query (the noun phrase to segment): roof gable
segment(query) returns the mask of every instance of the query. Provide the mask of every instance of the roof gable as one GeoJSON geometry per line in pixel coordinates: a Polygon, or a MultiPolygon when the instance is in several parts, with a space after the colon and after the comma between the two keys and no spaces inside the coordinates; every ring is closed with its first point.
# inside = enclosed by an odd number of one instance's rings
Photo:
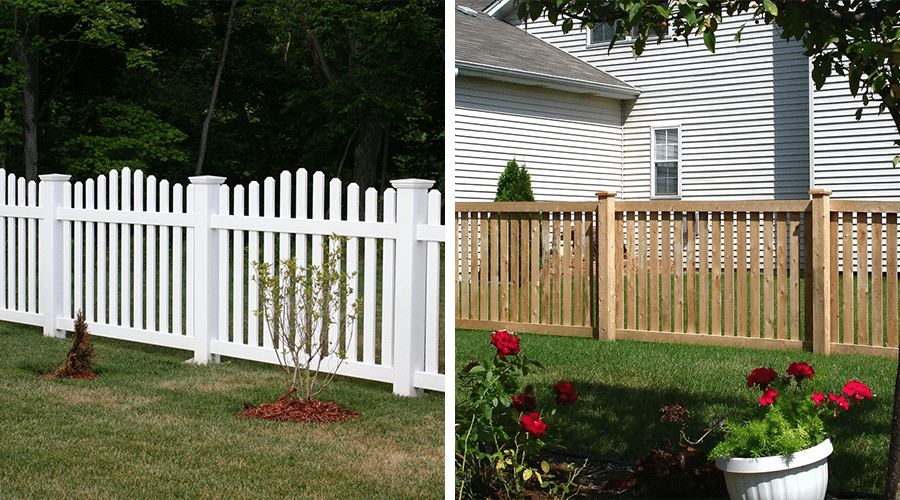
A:
{"type": "MultiPolygon", "coordinates": [[[[456,66],[458,74],[578,93],[587,93],[620,99],[633,99],[640,93],[638,89],[506,22],[492,17],[477,7],[485,1],[463,0],[457,2],[455,26],[456,32],[456,66]]],[[[495,7],[497,2],[488,7],[495,7]]]]}

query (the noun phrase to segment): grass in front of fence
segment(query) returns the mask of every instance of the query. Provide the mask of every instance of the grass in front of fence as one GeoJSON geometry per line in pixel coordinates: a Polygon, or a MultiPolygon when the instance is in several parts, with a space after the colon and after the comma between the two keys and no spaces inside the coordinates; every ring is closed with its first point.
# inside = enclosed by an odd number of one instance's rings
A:
{"type": "MultiPolygon", "coordinates": [[[[574,408],[559,415],[569,422],[558,430],[548,428],[548,434],[556,434],[569,450],[632,462],[655,446],[665,445],[666,439],[677,442],[678,427],[660,421],[660,405],[679,402],[692,413],[687,435],[691,439],[698,439],[708,426],[724,416],[738,419],[757,404],[758,393],[747,388],[746,376],[754,367],[770,366],[783,375],[791,361],[808,361],[833,392],[838,392],[849,379],[857,379],[869,385],[876,398],[834,420],[832,438],[836,449],[829,460],[831,475],[829,488],[878,493],[883,492],[897,361],[893,359],[853,355],[818,356],[808,352],[758,350],[740,348],[646,343],[630,341],[603,342],[594,339],[521,334],[522,354],[546,366],[530,376],[537,390],[538,408],[554,408],[552,385],[561,380],[573,381],[580,397],[574,408]]],[[[470,360],[486,361],[496,352],[489,342],[489,332],[456,330],[456,354],[457,370],[470,360]]],[[[707,453],[719,439],[721,434],[708,437],[695,447],[707,453]]]]}
{"type": "Polygon", "coordinates": [[[273,402],[287,390],[280,367],[236,360],[204,366],[183,363],[192,355],[185,351],[93,337],[100,377],[95,381],[46,379],[35,376],[55,369],[64,359],[72,340],[45,338],[36,328],[0,323],[0,430],[4,442],[0,452],[0,498],[82,498],[115,499],[222,498],[399,499],[442,498],[444,494],[444,395],[431,392],[420,398],[394,396],[389,385],[340,377],[319,397],[360,412],[366,417],[339,424],[293,424],[237,418],[244,406],[273,402]]]}

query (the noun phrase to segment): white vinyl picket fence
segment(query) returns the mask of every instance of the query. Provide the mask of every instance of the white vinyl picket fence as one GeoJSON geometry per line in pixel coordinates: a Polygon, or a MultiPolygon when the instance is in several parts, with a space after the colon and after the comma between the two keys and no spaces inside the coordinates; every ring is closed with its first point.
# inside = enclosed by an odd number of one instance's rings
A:
{"type": "MultiPolygon", "coordinates": [[[[433,181],[410,179],[396,181],[380,195],[370,187],[361,197],[358,186],[332,180],[327,187],[321,171],[309,177],[303,169],[264,182],[230,188],[222,177],[192,177],[187,187],[125,169],[72,185],[67,174],[40,175],[40,183],[28,182],[0,169],[0,233],[6,237],[0,264],[0,320],[42,326],[46,336],[63,336],[73,329],[75,313],[83,309],[91,334],[194,351],[195,362],[218,361],[219,356],[278,363],[270,335],[254,312],[259,308],[259,293],[253,276],[253,262],[271,262],[296,257],[300,266],[322,264],[322,241],[332,235],[348,237],[342,268],[356,275],[351,286],[362,302],[356,328],[344,324],[344,337],[354,335],[338,374],[391,383],[396,394],[415,396],[424,389],[445,391],[445,374],[440,362],[443,345],[440,323],[441,257],[445,234],[441,219],[441,194],[431,188],[433,181]]],[[[339,360],[334,356],[324,359],[323,370],[330,370],[339,360]]],[[[336,326],[329,333],[332,339],[341,335],[336,326]]]]}

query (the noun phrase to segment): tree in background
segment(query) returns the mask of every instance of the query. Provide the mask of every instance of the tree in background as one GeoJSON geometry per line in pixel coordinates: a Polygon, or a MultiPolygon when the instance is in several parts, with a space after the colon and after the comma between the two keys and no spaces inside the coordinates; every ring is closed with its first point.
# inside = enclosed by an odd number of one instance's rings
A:
{"type": "MultiPolygon", "coordinates": [[[[781,38],[798,40],[812,63],[811,75],[817,89],[821,89],[827,78],[834,74],[845,76],[849,82],[849,93],[861,99],[862,105],[855,116],[859,119],[865,106],[878,102],[878,113],[888,111],[900,133],[900,2],[859,0],[795,1],[791,0],[686,0],[671,2],[652,0],[613,0],[601,2],[586,0],[518,0],[518,18],[535,21],[545,14],[553,24],[561,23],[563,32],[571,31],[577,22],[586,29],[597,23],[616,23],[617,35],[636,33],[633,49],[636,58],[643,52],[648,41],[655,37],[660,44],[665,37],[683,39],[687,44],[693,36],[701,36],[707,48],[714,53],[716,46],[716,31],[723,18],[751,14],[755,22],[775,25],[781,38]]],[[[886,492],[889,499],[900,500],[900,363],[898,365],[888,462],[886,492]]],[[[736,39],[740,39],[743,27],[737,33],[736,39]]],[[[619,37],[613,37],[611,48],[619,37]]],[[[895,167],[900,160],[898,156],[894,161],[895,167]]]]}
{"type": "Polygon", "coordinates": [[[526,169],[524,164],[519,166],[515,159],[508,162],[498,181],[497,189],[494,201],[499,202],[526,201],[534,202],[535,200],[532,189],[530,175],[526,169]]]}
{"type": "Polygon", "coordinates": [[[39,173],[59,172],[63,168],[77,181],[127,166],[176,182],[184,182],[198,170],[203,138],[207,139],[201,173],[227,177],[229,183],[244,183],[302,167],[366,186],[384,187],[387,179],[402,177],[432,177],[442,187],[444,166],[443,3],[433,0],[339,2],[335,0],[275,0],[264,2],[182,1],[108,1],[60,2],[52,0],[14,0],[0,12],[0,167],[32,179],[39,173]],[[20,63],[25,56],[35,64],[20,63]]]}

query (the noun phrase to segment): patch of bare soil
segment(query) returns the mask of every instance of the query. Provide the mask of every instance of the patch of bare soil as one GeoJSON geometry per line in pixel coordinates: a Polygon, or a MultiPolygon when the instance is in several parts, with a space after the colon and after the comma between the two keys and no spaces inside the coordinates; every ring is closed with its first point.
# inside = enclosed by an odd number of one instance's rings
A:
{"type": "Polygon", "coordinates": [[[255,408],[247,408],[237,416],[244,418],[253,418],[267,420],[304,423],[324,423],[343,422],[353,418],[362,418],[358,412],[344,408],[332,402],[324,402],[312,399],[297,399],[291,397],[297,389],[293,389],[272,404],[263,404],[255,408]]]}

